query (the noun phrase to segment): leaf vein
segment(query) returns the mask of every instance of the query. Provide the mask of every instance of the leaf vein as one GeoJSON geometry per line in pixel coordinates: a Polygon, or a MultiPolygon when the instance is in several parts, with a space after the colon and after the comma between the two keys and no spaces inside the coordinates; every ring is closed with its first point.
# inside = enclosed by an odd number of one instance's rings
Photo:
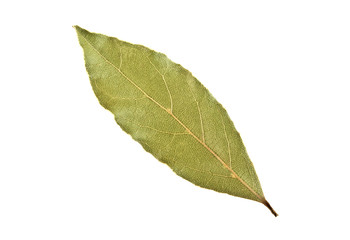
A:
{"type": "Polygon", "coordinates": [[[103,94],[109,97],[109,99],[106,103],[107,105],[110,101],[115,100],[133,100],[137,101],[136,100],[144,99],[146,98],[143,94],[143,96],[138,98],[126,97],[113,96],[106,91],[102,89],[102,88],[98,86],[97,82],[96,81],[93,83],[98,90],[103,94]]]}
{"type": "Polygon", "coordinates": [[[223,127],[224,127],[224,132],[227,143],[227,147],[228,151],[229,159],[230,168],[232,168],[232,162],[231,153],[229,140],[228,138],[226,129],[223,118],[221,112],[220,114],[221,118],[223,127]]]}
{"type": "Polygon", "coordinates": [[[176,135],[187,135],[190,133],[186,132],[170,132],[162,130],[149,126],[140,124],[134,121],[132,121],[126,118],[121,118],[123,119],[142,128],[147,128],[152,130],[158,132],[171,135],[175,136],[176,135]]]}
{"type": "Polygon", "coordinates": [[[202,116],[200,108],[199,103],[196,98],[191,88],[191,86],[190,86],[188,81],[186,79],[186,82],[192,95],[195,102],[196,103],[199,116],[200,123],[202,136],[202,140],[205,144],[205,137],[203,123],[202,116]]]}
{"type": "Polygon", "coordinates": [[[146,54],[146,56],[150,63],[159,74],[161,77],[163,81],[169,95],[170,103],[170,110],[172,113],[173,109],[173,101],[172,96],[167,83],[165,79],[164,73],[163,75],[159,70],[154,64],[148,56],[146,54]]]}
{"type": "Polygon", "coordinates": [[[187,168],[192,170],[195,171],[207,174],[211,174],[209,175],[225,178],[234,178],[230,175],[226,175],[214,173],[210,171],[201,170],[196,168],[191,167],[182,163],[178,162],[175,160],[173,160],[175,163],[180,165],[184,168],[187,168]]]}

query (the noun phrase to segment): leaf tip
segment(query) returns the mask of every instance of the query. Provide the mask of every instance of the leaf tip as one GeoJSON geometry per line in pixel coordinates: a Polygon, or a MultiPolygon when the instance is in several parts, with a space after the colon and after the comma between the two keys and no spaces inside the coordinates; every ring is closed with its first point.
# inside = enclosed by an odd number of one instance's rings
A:
{"type": "Polygon", "coordinates": [[[71,26],[75,29],[78,34],[82,33],[83,31],[87,31],[86,30],[77,25],[75,25],[71,26]]]}

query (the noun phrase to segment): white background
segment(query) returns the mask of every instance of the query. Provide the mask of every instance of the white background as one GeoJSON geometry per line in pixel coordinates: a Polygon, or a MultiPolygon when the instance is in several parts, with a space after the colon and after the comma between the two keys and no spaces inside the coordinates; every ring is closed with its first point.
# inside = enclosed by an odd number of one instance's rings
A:
{"type": "Polygon", "coordinates": [[[129,1],[97,1],[1,1],[0,10],[0,239],[199,239],[350,239],[349,224],[350,110],[350,5],[349,1],[310,1],[306,0],[282,1],[129,1]],[[111,114],[102,108],[93,94],[83,62],[83,54],[72,26],[76,24],[91,31],[107,34],[132,43],[138,43],[167,54],[169,58],[190,70],[226,108],[241,134],[259,177],[266,197],[280,216],[275,219],[262,204],[197,187],[177,176],[165,165],[157,161],[118,127],[111,114]]]}

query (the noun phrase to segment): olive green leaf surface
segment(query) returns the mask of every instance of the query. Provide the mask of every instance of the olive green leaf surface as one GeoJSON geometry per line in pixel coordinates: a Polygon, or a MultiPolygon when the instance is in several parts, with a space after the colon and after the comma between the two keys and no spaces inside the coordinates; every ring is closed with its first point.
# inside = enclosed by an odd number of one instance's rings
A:
{"type": "Polygon", "coordinates": [[[256,173],[240,137],[226,111],[200,82],[186,69],[168,59],[164,54],[156,52],[143,46],[131,44],[105,35],[92,33],[75,25],[80,44],[84,51],[85,63],[93,90],[101,105],[114,114],[115,119],[122,129],[129,134],[157,159],[166,164],[178,175],[191,182],[201,187],[260,202],[267,206],[273,214],[277,215],[265,198],[256,173]]]}

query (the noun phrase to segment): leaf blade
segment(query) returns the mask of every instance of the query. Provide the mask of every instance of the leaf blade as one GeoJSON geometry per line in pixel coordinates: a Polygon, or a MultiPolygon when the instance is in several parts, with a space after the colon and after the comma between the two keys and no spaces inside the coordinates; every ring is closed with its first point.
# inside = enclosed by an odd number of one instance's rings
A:
{"type": "Polygon", "coordinates": [[[149,152],[161,161],[169,165],[175,173],[195,184],[202,187],[257,201],[269,206],[265,198],[257,176],[239,134],[236,130],[226,111],[200,82],[193,77],[191,73],[180,65],[174,63],[163,54],[159,53],[140,45],[134,45],[114,38],[99,34],[91,33],[86,30],[76,26],[80,44],[84,50],[86,66],[94,92],[102,106],[113,113],[117,123],[149,152]]]}

